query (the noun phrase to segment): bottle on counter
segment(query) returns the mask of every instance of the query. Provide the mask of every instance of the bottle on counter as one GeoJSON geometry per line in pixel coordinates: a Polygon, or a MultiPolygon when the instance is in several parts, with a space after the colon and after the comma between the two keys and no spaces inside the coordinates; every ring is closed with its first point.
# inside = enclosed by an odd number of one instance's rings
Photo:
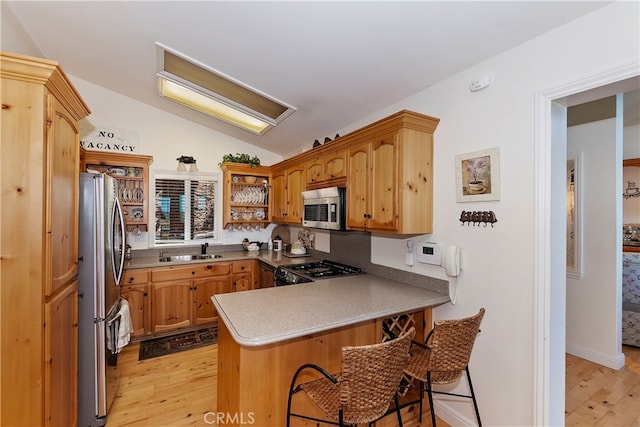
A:
{"type": "Polygon", "coordinates": [[[277,252],[281,251],[282,249],[282,240],[278,238],[275,238],[273,241],[273,250],[277,252]]]}

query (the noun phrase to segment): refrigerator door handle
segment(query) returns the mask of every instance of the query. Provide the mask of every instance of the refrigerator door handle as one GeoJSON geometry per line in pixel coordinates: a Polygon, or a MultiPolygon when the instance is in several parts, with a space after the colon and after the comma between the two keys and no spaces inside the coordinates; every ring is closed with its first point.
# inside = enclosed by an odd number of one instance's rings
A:
{"type": "Polygon", "coordinates": [[[125,250],[124,252],[125,232],[124,221],[122,209],[118,197],[115,197],[113,206],[112,225],[111,223],[112,240],[114,247],[112,251],[112,262],[114,277],[116,285],[120,284],[123,272],[124,266],[125,250]],[[120,239],[116,239],[116,233],[120,233],[120,239]],[[116,227],[119,221],[120,227],[116,227]]]}

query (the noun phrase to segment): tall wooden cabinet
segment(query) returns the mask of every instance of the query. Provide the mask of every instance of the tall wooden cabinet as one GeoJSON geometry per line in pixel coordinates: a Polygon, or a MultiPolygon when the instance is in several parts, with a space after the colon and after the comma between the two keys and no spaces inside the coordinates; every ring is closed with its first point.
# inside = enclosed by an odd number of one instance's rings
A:
{"type": "Polygon", "coordinates": [[[77,309],[78,305],[77,258],[79,143],[78,121],[91,112],[56,62],[3,52],[0,56],[1,99],[2,105],[0,151],[0,333],[0,376],[2,380],[0,395],[0,425],[15,426],[29,425],[74,426],[77,420],[77,309]]]}

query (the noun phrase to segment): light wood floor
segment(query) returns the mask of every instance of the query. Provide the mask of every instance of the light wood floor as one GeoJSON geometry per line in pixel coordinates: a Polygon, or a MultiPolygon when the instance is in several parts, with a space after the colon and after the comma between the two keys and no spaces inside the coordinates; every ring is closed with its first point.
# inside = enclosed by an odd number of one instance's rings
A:
{"type": "MultiPolygon", "coordinates": [[[[138,426],[170,427],[185,426],[207,426],[216,425],[212,414],[205,420],[205,414],[216,412],[217,364],[217,344],[138,362],[139,344],[133,344],[126,347],[119,356],[121,379],[120,387],[108,417],[107,427],[138,426]]],[[[413,407],[408,407],[403,414],[403,424],[407,427],[418,426],[417,418],[413,407]]],[[[420,427],[431,427],[428,403],[425,397],[423,421],[420,427]]],[[[390,426],[395,424],[393,416],[389,416],[383,419],[383,426],[390,426]]],[[[437,423],[438,427],[450,427],[438,417],[437,423]]]]}
{"type": "Polygon", "coordinates": [[[138,362],[139,344],[133,344],[126,347],[119,356],[119,363],[121,367],[121,383],[108,417],[107,427],[132,426],[196,426],[217,425],[205,423],[205,413],[216,411],[217,369],[217,344],[138,362]]]}
{"type": "MultiPolygon", "coordinates": [[[[139,345],[135,344],[125,348],[120,356],[122,378],[120,388],[108,418],[107,427],[134,426],[205,426],[214,424],[205,422],[205,414],[216,411],[217,351],[217,345],[210,346],[138,362],[139,345]]],[[[640,426],[640,348],[624,346],[626,365],[623,369],[616,371],[567,354],[566,371],[566,426],[605,426],[609,427],[640,426]]],[[[430,418],[426,407],[422,427],[431,427],[430,418]]],[[[413,416],[404,425],[417,425],[413,416]]],[[[438,427],[449,427],[445,423],[438,419],[438,427]]]]}
{"type": "Polygon", "coordinates": [[[626,361],[625,366],[620,370],[616,371],[571,355],[566,354],[566,387],[565,426],[602,426],[613,427],[632,426],[636,427],[640,426],[640,348],[628,346],[622,346],[626,361]]]}

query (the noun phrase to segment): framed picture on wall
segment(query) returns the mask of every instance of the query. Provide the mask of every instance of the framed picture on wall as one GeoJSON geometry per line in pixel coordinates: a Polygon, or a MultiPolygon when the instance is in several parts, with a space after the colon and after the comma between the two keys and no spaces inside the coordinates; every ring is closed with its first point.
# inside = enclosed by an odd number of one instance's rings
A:
{"type": "Polygon", "coordinates": [[[566,248],[567,252],[566,265],[566,271],[567,277],[578,279],[582,278],[582,202],[581,191],[582,153],[568,154],[567,165],[566,192],[567,196],[567,221],[566,225],[567,241],[566,248]]]}
{"type": "Polygon", "coordinates": [[[497,147],[465,154],[455,156],[456,168],[456,202],[463,202],[500,200],[499,149],[497,147]]]}

